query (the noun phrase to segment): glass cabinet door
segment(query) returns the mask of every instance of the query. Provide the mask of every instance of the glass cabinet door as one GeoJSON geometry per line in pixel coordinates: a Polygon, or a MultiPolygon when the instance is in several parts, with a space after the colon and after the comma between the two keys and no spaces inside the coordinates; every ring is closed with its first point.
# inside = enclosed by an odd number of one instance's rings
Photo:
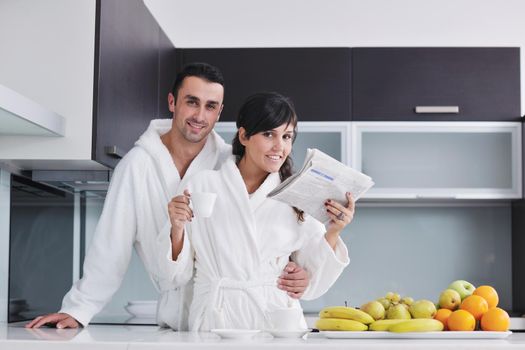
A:
{"type": "MultiPolygon", "coordinates": [[[[307,148],[316,148],[347,165],[349,161],[349,157],[348,148],[350,136],[350,122],[298,122],[298,131],[291,155],[293,160],[295,170],[300,169],[304,161],[307,148]]],[[[215,131],[228,143],[230,144],[236,132],[236,127],[234,122],[218,122],[215,127],[215,131]]]]}
{"type": "Polygon", "coordinates": [[[505,122],[353,122],[352,127],[352,162],[355,168],[372,177],[376,185],[364,196],[370,198],[445,198],[468,199],[490,199],[521,198],[521,123],[505,122]]]}

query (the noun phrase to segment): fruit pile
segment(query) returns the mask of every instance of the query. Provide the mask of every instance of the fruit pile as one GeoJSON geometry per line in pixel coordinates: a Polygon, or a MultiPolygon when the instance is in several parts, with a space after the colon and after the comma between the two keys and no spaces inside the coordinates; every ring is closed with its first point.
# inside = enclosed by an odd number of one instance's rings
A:
{"type": "Polygon", "coordinates": [[[430,301],[424,299],[415,301],[410,297],[402,297],[397,293],[389,292],[383,297],[364,304],[358,309],[350,307],[336,306],[324,308],[320,313],[315,327],[320,330],[347,331],[387,331],[400,333],[405,332],[422,332],[447,330],[452,331],[473,331],[477,329],[485,331],[508,331],[510,324],[509,315],[502,309],[497,307],[499,300],[496,290],[490,286],[481,286],[476,288],[470,283],[462,280],[458,280],[450,284],[448,288],[441,293],[437,305],[430,301]]]}
{"type": "Polygon", "coordinates": [[[462,280],[458,280],[449,285],[448,289],[444,290],[440,295],[438,305],[438,310],[434,318],[441,321],[444,325],[446,330],[457,331],[472,331],[476,329],[487,331],[508,331],[510,324],[510,318],[506,311],[497,307],[499,300],[498,293],[493,287],[486,285],[475,287],[469,282],[462,280]]]}

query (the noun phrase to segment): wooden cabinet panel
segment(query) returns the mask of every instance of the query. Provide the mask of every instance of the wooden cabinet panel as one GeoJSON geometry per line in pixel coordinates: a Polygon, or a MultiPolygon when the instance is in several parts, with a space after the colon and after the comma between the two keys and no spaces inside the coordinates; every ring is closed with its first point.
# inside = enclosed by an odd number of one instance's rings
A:
{"type": "Polygon", "coordinates": [[[167,77],[170,73],[175,71],[175,63],[173,59],[175,50],[145,6],[142,1],[98,0],[97,5],[97,32],[96,36],[93,141],[92,158],[101,164],[113,168],[124,154],[132,148],[134,143],[147,127],[151,119],[157,118],[161,115],[166,116],[166,96],[173,77],[167,77]],[[116,154],[108,154],[106,147],[115,147],[116,154]]]}
{"type": "Polygon", "coordinates": [[[235,121],[240,106],[248,96],[256,92],[265,91],[276,91],[293,99],[300,121],[349,121],[351,111],[350,76],[351,48],[235,48],[233,49],[183,49],[183,63],[196,62],[206,62],[218,67],[223,73],[225,80],[225,105],[221,121],[235,121]]]}
{"type": "Polygon", "coordinates": [[[434,120],[511,121],[520,121],[520,71],[519,48],[356,48],[352,50],[353,100],[353,120],[372,120],[393,121],[397,120],[416,121],[434,120]],[[418,114],[414,111],[416,106],[457,106],[460,111],[456,114],[440,113],[418,114]]]}
{"type": "Polygon", "coordinates": [[[158,69],[159,73],[158,78],[158,116],[155,118],[171,118],[171,112],[169,112],[167,98],[169,92],[170,92],[176,76],[176,72],[180,70],[180,65],[182,64],[181,51],[175,49],[173,45],[161,28],[159,32],[159,65],[158,69]]]}

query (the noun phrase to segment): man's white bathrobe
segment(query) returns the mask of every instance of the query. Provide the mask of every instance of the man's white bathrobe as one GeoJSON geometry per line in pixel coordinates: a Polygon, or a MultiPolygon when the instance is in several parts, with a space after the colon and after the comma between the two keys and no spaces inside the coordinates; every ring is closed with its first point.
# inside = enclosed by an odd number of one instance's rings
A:
{"type": "Polygon", "coordinates": [[[169,234],[169,220],[167,204],[177,193],[183,192],[185,180],[201,170],[213,169],[231,154],[231,148],[214,131],[210,134],[203,149],[191,164],[182,180],[169,152],[159,138],[171,128],[172,119],[152,120],[149,127],[115,169],[106,198],[103,210],[85,260],[82,279],[76,282],[64,298],[60,312],[68,313],[86,327],[92,317],[102,309],[119,287],[128,267],[133,247],[135,247],[160,295],[157,319],[160,325],[178,328],[183,314],[181,307],[181,299],[183,295],[167,276],[172,276],[176,263],[166,257],[171,250],[171,242],[169,234]]]}
{"type": "MultiPolygon", "coordinates": [[[[178,270],[173,277],[179,284],[192,277],[195,267],[193,300],[191,304],[189,323],[190,330],[207,330],[215,328],[267,329],[271,327],[266,313],[274,309],[290,307],[300,308],[299,302],[289,297],[287,293],[277,288],[277,281],[290,257],[308,272],[311,282],[302,299],[314,299],[325,293],[338,277],[349,262],[347,247],[340,238],[334,251],[324,238],[326,230],[323,224],[307,216],[305,222],[299,223],[294,211],[289,205],[267,198],[267,194],[281,182],[278,173],[270,174],[255,193],[248,195],[244,182],[232,156],[223,165],[219,171],[204,171],[191,178],[188,183],[189,193],[204,192],[218,193],[212,216],[208,218],[195,217],[186,226],[183,248],[177,260],[178,270]]],[[[307,328],[304,318],[296,327],[307,328]]]]}

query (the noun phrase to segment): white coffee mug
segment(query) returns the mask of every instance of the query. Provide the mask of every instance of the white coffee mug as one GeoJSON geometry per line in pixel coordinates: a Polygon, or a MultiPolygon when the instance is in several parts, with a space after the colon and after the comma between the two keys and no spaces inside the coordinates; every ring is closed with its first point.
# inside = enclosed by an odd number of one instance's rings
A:
{"type": "Polygon", "coordinates": [[[191,193],[190,200],[190,206],[196,218],[205,218],[210,217],[213,211],[217,195],[216,193],[206,192],[197,192],[191,193]]]}
{"type": "Polygon", "coordinates": [[[289,307],[291,308],[286,308],[276,309],[268,312],[269,318],[273,328],[273,330],[280,331],[296,331],[302,329],[303,319],[303,313],[302,309],[289,307]]]}

